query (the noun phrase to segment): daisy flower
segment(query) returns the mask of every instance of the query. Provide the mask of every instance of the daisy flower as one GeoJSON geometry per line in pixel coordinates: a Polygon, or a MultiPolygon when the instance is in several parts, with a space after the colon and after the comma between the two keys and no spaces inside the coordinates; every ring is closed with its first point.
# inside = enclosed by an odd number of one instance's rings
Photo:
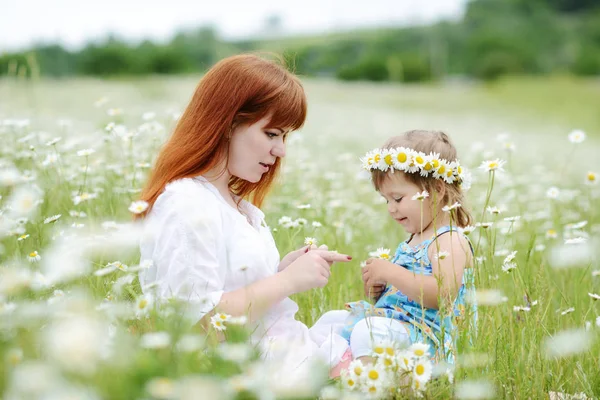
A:
{"type": "Polygon", "coordinates": [[[309,209],[311,208],[311,204],[301,204],[296,207],[298,209],[309,209]]]}
{"type": "Polygon", "coordinates": [[[560,194],[560,190],[556,187],[553,186],[548,189],[546,193],[546,196],[551,199],[556,199],[558,198],[560,194]]]}
{"type": "Polygon", "coordinates": [[[417,200],[422,201],[427,198],[429,197],[429,193],[425,190],[422,192],[418,192],[414,195],[412,196],[412,200],[417,200]]]}
{"type": "Polygon", "coordinates": [[[312,237],[305,237],[304,244],[307,245],[317,245],[318,243],[317,239],[312,237]]]}
{"type": "Polygon", "coordinates": [[[512,252],[506,256],[503,263],[505,264],[511,262],[515,259],[517,252],[518,251],[514,251],[512,252]]]}
{"type": "Polygon", "coordinates": [[[142,316],[148,314],[148,313],[152,306],[153,302],[153,298],[149,295],[142,295],[137,298],[135,307],[135,311],[138,316],[142,316]]]}
{"type": "Polygon", "coordinates": [[[88,156],[96,152],[95,151],[94,149],[85,149],[77,151],[77,155],[80,156],[88,156]]]}
{"type": "Polygon", "coordinates": [[[556,230],[552,229],[548,229],[546,232],[545,237],[548,239],[554,239],[558,237],[558,234],[556,230]]]}
{"type": "Polygon", "coordinates": [[[468,235],[472,233],[476,228],[475,226],[468,225],[463,228],[458,228],[459,232],[464,233],[462,234],[468,235]]]}
{"type": "Polygon", "coordinates": [[[376,250],[377,251],[371,252],[368,254],[372,257],[388,260],[391,258],[390,251],[390,249],[386,248],[381,248],[381,247],[376,250]]]}
{"type": "Polygon", "coordinates": [[[510,272],[517,267],[516,263],[510,262],[503,264],[502,269],[503,272],[508,273],[510,272]]]}
{"type": "Polygon", "coordinates": [[[348,371],[356,377],[363,377],[365,373],[365,367],[361,361],[357,359],[350,363],[349,368],[348,366],[348,371]]]}
{"type": "Polygon", "coordinates": [[[414,360],[413,353],[407,350],[403,350],[398,353],[396,363],[405,371],[411,371],[414,363],[414,360]]]}
{"type": "Polygon", "coordinates": [[[433,367],[432,363],[429,359],[423,358],[419,358],[415,363],[413,367],[413,376],[414,380],[419,380],[422,384],[428,382],[431,378],[433,367]]]}
{"type": "Polygon", "coordinates": [[[355,390],[358,386],[358,381],[357,377],[354,373],[350,372],[347,370],[342,370],[341,372],[341,376],[342,384],[346,389],[351,390],[355,390]]]}
{"type": "Polygon", "coordinates": [[[585,132],[581,130],[574,130],[570,132],[568,136],[568,140],[572,143],[576,144],[581,143],[585,140],[586,136],[585,132]]]}
{"type": "Polygon", "coordinates": [[[148,206],[149,206],[147,202],[145,201],[135,201],[130,204],[128,210],[131,212],[135,214],[140,214],[147,210],[148,206]]]}
{"type": "Polygon", "coordinates": [[[494,160],[483,161],[481,165],[480,166],[481,169],[483,169],[488,172],[495,171],[503,171],[503,167],[506,162],[505,160],[496,159],[494,160]]]}
{"type": "Polygon", "coordinates": [[[22,241],[30,237],[30,235],[28,234],[22,234],[24,235],[20,235],[17,239],[18,241],[22,241]]]}
{"type": "Polygon", "coordinates": [[[441,260],[442,260],[448,257],[450,252],[442,251],[437,254],[436,254],[435,258],[441,260]]]}
{"type": "Polygon", "coordinates": [[[381,364],[377,363],[378,364],[369,364],[365,369],[365,376],[364,374],[365,383],[370,384],[376,384],[381,385],[385,378],[385,370],[383,369],[381,364]]]}
{"type": "Polygon", "coordinates": [[[44,224],[47,224],[52,223],[56,221],[63,215],[60,214],[58,214],[47,218],[44,220],[44,224]]]}
{"type": "Polygon", "coordinates": [[[226,327],[224,321],[218,318],[218,315],[213,315],[211,318],[211,323],[214,328],[218,331],[225,331],[226,329],[226,327]]]}
{"type": "Polygon", "coordinates": [[[418,343],[418,342],[413,344],[409,347],[409,351],[413,354],[413,356],[418,358],[423,357],[427,355],[430,347],[430,345],[425,343],[418,343]]]}
{"type": "Polygon", "coordinates": [[[461,204],[457,202],[456,202],[453,204],[448,206],[448,205],[443,207],[442,210],[442,211],[447,212],[449,212],[458,208],[461,207],[461,204]]]}
{"type": "Polygon", "coordinates": [[[409,150],[403,147],[395,149],[392,153],[393,157],[392,158],[393,165],[396,170],[404,171],[408,168],[411,162],[411,155],[409,150]]]}
{"type": "Polygon", "coordinates": [[[600,300],[600,295],[592,293],[588,293],[589,296],[594,300],[600,300]]]}
{"type": "Polygon", "coordinates": [[[597,184],[597,174],[594,172],[589,171],[586,175],[585,183],[590,185],[597,184]]]}
{"type": "Polygon", "coordinates": [[[29,261],[33,263],[37,262],[41,260],[41,256],[39,255],[37,251],[32,251],[34,252],[29,253],[28,258],[29,261]]]}

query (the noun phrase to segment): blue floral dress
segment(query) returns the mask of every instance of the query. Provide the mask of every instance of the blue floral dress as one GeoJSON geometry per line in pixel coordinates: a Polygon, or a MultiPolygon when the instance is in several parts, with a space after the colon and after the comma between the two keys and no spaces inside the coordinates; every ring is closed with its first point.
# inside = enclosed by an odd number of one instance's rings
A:
{"type": "MultiPolygon", "coordinates": [[[[462,330],[464,324],[458,324],[460,319],[465,322],[470,334],[475,332],[477,316],[477,306],[472,295],[469,304],[464,300],[470,290],[474,293],[474,272],[472,266],[464,269],[461,287],[453,304],[453,310],[442,310],[426,308],[418,302],[411,300],[398,289],[389,283],[381,296],[374,305],[364,300],[356,302],[347,303],[346,308],[351,312],[341,333],[349,343],[352,330],[356,323],[368,316],[379,316],[396,319],[404,323],[410,334],[411,343],[421,342],[430,343],[430,356],[438,361],[443,360],[452,363],[454,359],[456,344],[458,333],[456,327],[460,325],[462,330]]],[[[391,262],[416,274],[432,275],[432,266],[428,256],[429,245],[434,242],[437,237],[451,231],[450,226],[445,226],[438,229],[435,236],[413,247],[408,244],[410,239],[400,244],[391,262]]],[[[452,229],[452,234],[457,231],[452,229]]]]}

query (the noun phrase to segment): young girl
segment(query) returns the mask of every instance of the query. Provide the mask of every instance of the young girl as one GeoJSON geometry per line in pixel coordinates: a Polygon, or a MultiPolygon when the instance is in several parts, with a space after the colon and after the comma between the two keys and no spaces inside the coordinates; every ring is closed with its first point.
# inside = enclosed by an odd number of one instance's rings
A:
{"type": "Polygon", "coordinates": [[[385,198],[390,216],[410,234],[409,238],[398,246],[393,259],[373,258],[367,260],[362,273],[366,295],[376,301],[374,305],[364,301],[349,303],[345,306],[351,313],[341,334],[349,341],[353,358],[369,361],[373,353],[373,345],[391,340],[399,345],[421,342],[429,344],[430,356],[453,363],[458,329],[476,321],[476,305],[471,302],[466,306],[465,293],[473,289],[472,246],[460,230],[471,223],[471,217],[463,206],[462,186],[467,178],[457,159],[456,149],[444,132],[414,130],[390,139],[384,146],[369,153],[363,160],[365,169],[370,170],[375,189],[385,198]]]}

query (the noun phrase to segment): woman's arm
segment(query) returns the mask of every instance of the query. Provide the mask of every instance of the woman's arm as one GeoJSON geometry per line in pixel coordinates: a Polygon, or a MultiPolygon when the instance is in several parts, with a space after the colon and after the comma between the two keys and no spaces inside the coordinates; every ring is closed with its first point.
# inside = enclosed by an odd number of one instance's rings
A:
{"type": "Polygon", "coordinates": [[[450,301],[454,300],[461,285],[464,268],[470,263],[471,257],[468,242],[461,234],[444,234],[439,237],[429,246],[428,254],[432,264],[433,275],[428,276],[414,273],[385,260],[376,259],[368,260],[366,266],[363,271],[363,275],[366,285],[372,285],[383,281],[391,284],[412,300],[420,303],[427,308],[439,309],[440,305],[439,300],[450,301]],[[437,256],[439,247],[439,252],[443,251],[449,254],[441,259],[437,256]]]}
{"type": "Polygon", "coordinates": [[[299,257],[282,271],[264,279],[257,281],[237,290],[223,294],[217,308],[222,312],[236,316],[245,315],[252,321],[260,318],[274,305],[290,295],[326,285],[330,274],[330,264],[334,262],[346,262],[350,260],[349,256],[325,250],[313,250],[299,257]]]}

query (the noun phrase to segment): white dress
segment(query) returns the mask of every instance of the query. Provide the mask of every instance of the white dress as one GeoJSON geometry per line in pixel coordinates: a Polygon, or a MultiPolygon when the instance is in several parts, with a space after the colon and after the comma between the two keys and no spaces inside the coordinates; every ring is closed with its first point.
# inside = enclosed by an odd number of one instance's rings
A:
{"type": "MultiPolygon", "coordinates": [[[[264,214],[255,206],[244,200],[239,204],[241,209],[248,219],[224,200],[217,189],[203,177],[181,179],[168,184],[156,201],[151,211],[145,219],[144,236],[140,244],[141,260],[153,260],[152,267],[139,273],[142,287],[154,283],[155,295],[161,299],[176,298],[185,301],[189,306],[189,317],[194,324],[219,303],[223,293],[233,291],[277,273],[280,257],[271,233],[264,221],[264,214]]],[[[338,334],[348,313],[342,310],[331,311],[323,315],[311,329],[294,318],[299,306],[293,301],[288,298],[274,305],[253,327],[252,338],[261,348],[267,360],[283,349],[292,349],[285,356],[288,363],[298,365],[315,356],[333,366],[337,364],[348,347],[346,340],[338,334]]]]}

